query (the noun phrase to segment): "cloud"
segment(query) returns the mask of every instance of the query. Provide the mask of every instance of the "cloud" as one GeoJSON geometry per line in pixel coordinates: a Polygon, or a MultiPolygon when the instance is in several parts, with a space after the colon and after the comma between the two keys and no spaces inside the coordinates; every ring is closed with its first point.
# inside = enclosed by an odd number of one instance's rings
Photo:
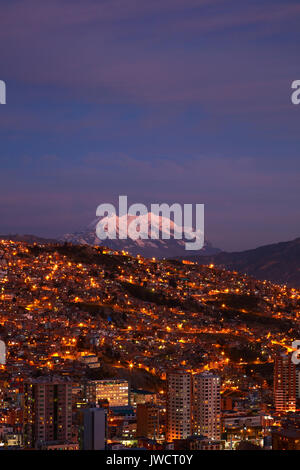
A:
{"type": "Polygon", "coordinates": [[[256,102],[263,103],[262,96],[270,89],[279,90],[282,71],[291,69],[289,58],[273,50],[273,45],[255,43],[257,33],[263,31],[268,32],[269,25],[280,24],[280,30],[287,31],[300,15],[300,6],[290,2],[274,5],[269,2],[249,2],[237,7],[237,2],[218,0],[175,0],[151,1],[123,0],[72,2],[54,0],[43,4],[37,0],[29,0],[25,3],[16,1],[1,8],[2,24],[0,35],[6,46],[2,54],[2,69],[8,80],[17,80],[32,86],[45,86],[49,95],[49,87],[64,89],[66,99],[95,103],[136,103],[140,104],[169,103],[202,103],[208,106],[215,104],[231,105],[232,109],[250,106],[256,96],[256,102]],[[205,36],[228,29],[228,37],[205,36]],[[248,37],[247,25],[254,27],[252,37],[248,37]],[[239,27],[239,42],[236,41],[235,27],[239,27]],[[259,69],[265,71],[262,77],[257,77],[259,69]]]}

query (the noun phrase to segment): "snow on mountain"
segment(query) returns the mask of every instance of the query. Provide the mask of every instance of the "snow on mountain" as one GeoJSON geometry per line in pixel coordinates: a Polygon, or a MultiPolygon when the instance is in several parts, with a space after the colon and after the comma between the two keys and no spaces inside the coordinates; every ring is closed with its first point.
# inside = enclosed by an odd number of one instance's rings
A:
{"type": "MultiPolygon", "coordinates": [[[[76,244],[102,245],[114,250],[124,250],[135,256],[139,254],[146,257],[167,258],[182,257],[192,253],[189,251],[185,250],[185,241],[191,241],[190,237],[195,236],[195,230],[191,227],[185,227],[185,232],[189,237],[185,239],[177,239],[173,236],[181,236],[182,230],[174,221],[165,217],[159,216],[149,212],[148,214],[138,217],[140,238],[134,239],[129,236],[125,239],[121,238],[126,236],[128,227],[136,217],[127,215],[120,218],[116,215],[116,239],[109,239],[101,240],[97,237],[96,230],[97,225],[103,232],[107,231],[109,221],[109,217],[98,217],[84,229],[78,232],[64,235],[60,238],[60,241],[76,244]],[[155,233],[156,239],[150,238],[151,234],[155,233]],[[170,238],[166,240],[167,235],[170,231],[170,238]],[[170,229],[168,233],[168,226],[170,229]]],[[[222,251],[212,246],[206,239],[203,248],[195,253],[199,255],[212,255],[222,251]]],[[[200,236],[200,230],[196,234],[200,236]]]]}

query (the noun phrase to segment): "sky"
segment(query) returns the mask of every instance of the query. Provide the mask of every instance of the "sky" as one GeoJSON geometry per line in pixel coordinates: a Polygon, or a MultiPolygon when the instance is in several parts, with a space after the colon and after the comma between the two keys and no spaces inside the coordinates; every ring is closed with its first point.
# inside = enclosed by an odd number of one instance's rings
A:
{"type": "Polygon", "coordinates": [[[0,0],[0,79],[7,83],[7,104],[0,107],[0,233],[31,233],[42,236],[53,237],[81,229],[95,218],[96,208],[100,203],[116,203],[119,195],[128,195],[129,203],[205,203],[205,235],[216,246],[230,252],[300,237],[300,107],[291,103],[291,83],[300,77],[299,47],[300,33],[300,3],[291,0],[61,0],[42,2],[38,0],[0,0]]]}

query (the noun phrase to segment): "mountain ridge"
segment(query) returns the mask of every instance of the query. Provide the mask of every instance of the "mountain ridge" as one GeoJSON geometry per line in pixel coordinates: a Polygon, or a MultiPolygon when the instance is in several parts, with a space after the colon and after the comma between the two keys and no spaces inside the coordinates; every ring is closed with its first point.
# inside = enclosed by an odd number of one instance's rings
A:
{"type": "Polygon", "coordinates": [[[292,287],[300,287],[300,237],[297,237],[296,239],[289,241],[265,245],[252,249],[239,252],[223,252],[210,256],[201,257],[201,259],[196,255],[187,256],[186,259],[204,264],[213,264],[224,267],[227,269],[241,272],[254,277],[259,280],[267,280],[281,284],[286,284],[292,287]]]}

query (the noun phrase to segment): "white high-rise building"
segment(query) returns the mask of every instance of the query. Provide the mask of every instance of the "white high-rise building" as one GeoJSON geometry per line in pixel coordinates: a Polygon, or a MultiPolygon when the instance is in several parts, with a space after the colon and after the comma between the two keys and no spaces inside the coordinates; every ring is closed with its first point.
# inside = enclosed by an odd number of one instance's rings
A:
{"type": "Polygon", "coordinates": [[[212,440],[221,440],[221,399],[220,392],[221,380],[219,376],[209,372],[205,372],[193,376],[193,427],[194,434],[203,435],[212,440]]]}
{"type": "Polygon", "coordinates": [[[292,361],[292,357],[290,353],[284,353],[276,355],[274,363],[274,399],[275,407],[277,412],[296,412],[296,365],[292,361]]]}
{"type": "Polygon", "coordinates": [[[192,377],[190,373],[181,370],[177,370],[169,373],[167,377],[167,426],[166,439],[170,442],[176,439],[185,439],[192,434],[191,424],[192,420],[192,377]]]}

